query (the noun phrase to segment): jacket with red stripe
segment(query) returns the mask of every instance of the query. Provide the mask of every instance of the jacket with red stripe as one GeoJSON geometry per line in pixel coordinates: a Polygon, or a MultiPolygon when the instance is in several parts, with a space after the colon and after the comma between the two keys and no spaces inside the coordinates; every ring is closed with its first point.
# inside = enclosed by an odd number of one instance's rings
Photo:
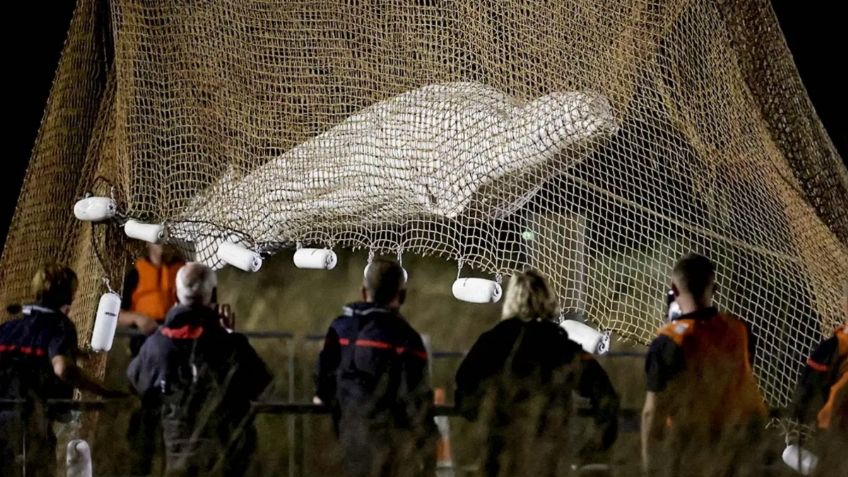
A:
{"type": "MultiPolygon", "coordinates": [[[[167,468],[174,472],[197,468],[200,476],[211,470],[217,460],[235,450],[249,455],[252,445],[233,440],[237,438],[252,440],[255,433],[250,416],[250,405],[267,387],[272,378],[267,368],[243,335],[228,332],[220,325],[217,313],[212,308],[177,305],[168,312],[164,325],[146,340],[137,357],[129,364],[128,377],[135,391],[149,401],[158,400],[161,405],[167,468]]],[[[247,458],[239,454],[240,458],[227,457],[226,465],[238,465],[247,458]]]]}
{"type": "Polygon", "coordinates": [[[334,408],[336,421],[364,419],[373,424],[405,428],[432,427],[432,395],[428,378],[428,359],[421,337],[400,314],[372,303],[357,303],[346,306],[342,315],[333,321],[325,339],[325,345],[319,358],[317,380],[319,397],[334,408]]]}
{"type": "Polygon", "coordinates": [[[74,358],[77,353],[77,336],[75,327],[68,317],[61,313],[38,305],[24,307],[23,317],[0,324],[0,397],[42,400],[54,398],[71,398],[72,388],[58,380],[53,371],[51,359],[59,355],[74,358]]]}
{"type": "Polygon", "coordinates": [[[315,377],[316,389],[316,395],[327,405],[334,407],[336,396],[336,381],[343,348],[347,351],[350,342],[355,341],[358,331],[359,311],[367,311],[374,308],[370,303],[354,303],[344,307],[341,315],[332,322],[325,336],[323,347],[319,355],[315,377]]]}
{"type": "Polygon", "coordinates": [[[51,360],[57,356],[72,358],[77,354],[77,339],[76,328],[67,316],[45,306],[32,305],[24,308],[23,316],[0,324],[0,399],[22,399],[22,408],[12,409],[0,406],[0,475],[19,475],[21,463],[17,459],[21,457],[26,458],[27,475],[55,475],[56,438],[52,429],[52,420],[65,420],[70,417],[69,410],[46,406],[46,399],[71,398],[73,388],[58,379],[54,372],[51,360]]]}

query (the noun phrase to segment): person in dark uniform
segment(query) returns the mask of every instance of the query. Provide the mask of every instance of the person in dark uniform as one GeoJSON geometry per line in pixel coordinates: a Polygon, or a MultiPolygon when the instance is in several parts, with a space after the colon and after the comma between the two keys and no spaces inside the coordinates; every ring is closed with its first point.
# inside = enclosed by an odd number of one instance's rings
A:
{"type": "Polygon", "coordinates": [[[368,266],[362,291],[364,301],[345,306],[343,314],[331,323],[319,358],[317,377],[317,400],[331,406],[343,453],[346,476],[388,476],[433,475],[435,462],[435,440],[437,435],[433,415],[433,397],[428,378],[428,357],[420,336],[398,312],[405,299],[405,280],[403,268],[396,262],[378,258],[368,266]]]}
{"type": "Polygon", "coordinates": [[[23,475],[39,477],[56,475],[56,438],[52,430],[52,422],[68,417],[45,403],[49,399],[70,399],[74,388],[106,397],[125,396],[121,392],[109,390],[84,374],[74,361],[79,353],[76,327],[67,316],[77,287],[77,278],[72,269],[51,263],[38,270],[31,282],[35,303],[23,308],[23,316],[0,324],[0,399],[21,401],[19,405],[0,407],[0,475],[9,477],[23,475]]]}
{"type": "Polygon", "coordinates": [[[251,405],[271,382],[271,374],[243,335],[231,332],[222,326],[221,317],[211,302],[216,283],[215,273],[205,265],[190,263],[181,268],[177,276],[177,292],[179,303],[168,312],[163,325],[145,341],[138,355],[131,363],[127,373],[133,388],[145,400],[159,404],[165,446],[166,476],[242,476],[248,467],[256,442],[251,405]]]}
{"type": "Polygon", "coordinates": [[[456,406],[465,417],[482,422],[487,432],[487,447],[484,463],[484,475],[492,476],[537,475],[560,475],[575,459],[582,460],[594,453],[609,448],[617,437],[619,399],[606,373],[594,358],[568,337],[567,332],[553,321],[560,315],[557,300],[541,273],[532,270],[513,275],[509,282],[500,323],[479,337],[461,364],[456,375],[456,406]],[[568,425],[572,412],[572,395],[574,391],[589,400],[595,424],[594,433],[577,453],[570,452],[568,425]]]}
{"type": "Polygon", "coordinates": [[[765,424],[767,410],[752,372],[754,341],[748,326],[738,318],[718,311],[711,302],[716,289],[714,264],[704,256],[690,253],[678,261],[672,272],[672,289],[681,314],[660,329],[657,337],[652,342],[646,359],[647,393],[642,415],[642,442],[643,464],[650,475],[688,476],[727,475],[759,475],[763,449],[759,435],[765,424]]]}
{"type": "Polygon", "coordinates": [[[801,424],[814,422],[817,432],[811,446],[811,450],[820,457],[815,475],[848,475],[848,460],[844,454],[848,446],[848,282],[843,286],[842,307],[845,323],[834,330],[833,335],[820,343],[806,360],[806,365],[798,384],[793,403],[794,416],[801,424]]]}

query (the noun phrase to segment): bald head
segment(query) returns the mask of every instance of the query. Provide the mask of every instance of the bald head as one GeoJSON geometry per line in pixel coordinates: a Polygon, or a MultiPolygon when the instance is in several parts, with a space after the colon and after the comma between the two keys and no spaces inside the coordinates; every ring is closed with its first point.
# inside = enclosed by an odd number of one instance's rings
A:
{"type": "Polygon", "coordinates": [[[404,300],[406,283],[403,269],[399,263],[395,261],[381,258],[377,258],[367,266],[363,285],[363,289],[366,301],[385,306],[399,306],[404,300]]]}
{"type": "Polygon", "coordinates": [[[715,286],[715,267],[712,261],[702,255],[691,253],[681,258],[676,264],[672,273],[672,280],[675,291],[678,295],[689,295],[696,303],[709,306],[711,302],[715,286]]]}
{"type": "Polygon", "coordinates": [[[214,290],[217,284],[217,280],[215,272],[210,268],[202,264],[194,262],[190,262],[179,269],[176,279],[177,297],[180,304],[185,305],[198,305],[205,306],[211,303],[214,290]]]}

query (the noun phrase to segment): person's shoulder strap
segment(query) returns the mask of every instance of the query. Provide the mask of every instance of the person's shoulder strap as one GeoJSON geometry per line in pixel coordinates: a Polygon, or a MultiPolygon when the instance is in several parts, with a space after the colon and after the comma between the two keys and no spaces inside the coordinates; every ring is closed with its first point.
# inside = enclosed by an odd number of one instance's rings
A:
{"type": "Polygon", "coordinates": [[[138,271],[140,271],[140,269],[147,268],[152,268],[153,266],[151,262],[145,257],[138,257],[135,262],[134,264],[134,268],[138,271]]]}

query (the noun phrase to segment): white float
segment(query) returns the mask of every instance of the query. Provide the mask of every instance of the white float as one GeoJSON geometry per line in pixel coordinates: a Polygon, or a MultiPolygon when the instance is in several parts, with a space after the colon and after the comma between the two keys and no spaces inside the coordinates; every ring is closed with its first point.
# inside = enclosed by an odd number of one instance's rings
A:
{"type": "Polygon", "coordinates": [[[240,245],[232,242],[222,242],[217,249],[217,258],[223,262],[245,271],[256,272],[261,268],[263,261],[259,254],[240,245]]]}
{"type": "Polygon", "coordinates": [[[164,231],[164,226],[160,224],[150,224],[139,222],[135,220],[128,220],[123,227],[126,235],[131,238],[151,243],[159,243],[163,237],[164,231]]]}
{"type": "Polygon", "coordinates": [[[676,301],[672,301],[668,308],[668,313],[667,318],[669,322],[673,321],[682,315],[682,312],[679,305],[676,301]]]}
{"type": "Polygon", "coordinates": [[[79,439],[74,439],[68,443],[66,451],[66,477],[92,477],[93,473],[92,467],[91,450],[89,445],[85,440],[79,439]]]}
{"type": "Polygon", "coordinates": [[[121,297],[116,293],[110,291],[101,296],[97,310],[94,327],[92,332],[91,349],[97,352],[108,352],[112,346],[117,325],[117,321],[121,306],[121,297]]]}
{"type": "Polygon", "coordinates": [[[452,290],[453,296],[459,300],[474,303],[494,303],[499,301],[502,295],[502,289],[501,285],[494,281],[481,278],[460,278],[453,283],[452,290]]]}
{"type": "Polygon", "coordinates": [[[98,197],[92,196],[80,200],[76,202],[73,209],[75,217],[79,220],[84,221],[97,222],[106,220],[115,216],[117,212],[117,204],[112,198],[106,197],[98,197]]]}
{"type": "Polygon", "coordinates": [[[563,320],[560,325],[568,334],[571,340],[581,345],[585,352],[596,354],[604,354],[609,351],[610,343],[610,337],[609,333],[602,333],[581,322],[573,320],[563,320]]]}
{"type": "Polygon", "coordinates": [[[331,249],[301,248],[296,251],[293,258],[294,263],[297,268],[304,269],[319,269],[330,270],[334,269],[337,264],[337,255],[331,249]]]}
{"type": "Polygon", "coordinates": [[[791,444],[786,447],[782,454],[782,459],[784,463],[797,472],[803,475],[810,475],[816,468],[818,461],[817,456],[805,449],[795,444],[791,444]]]}

